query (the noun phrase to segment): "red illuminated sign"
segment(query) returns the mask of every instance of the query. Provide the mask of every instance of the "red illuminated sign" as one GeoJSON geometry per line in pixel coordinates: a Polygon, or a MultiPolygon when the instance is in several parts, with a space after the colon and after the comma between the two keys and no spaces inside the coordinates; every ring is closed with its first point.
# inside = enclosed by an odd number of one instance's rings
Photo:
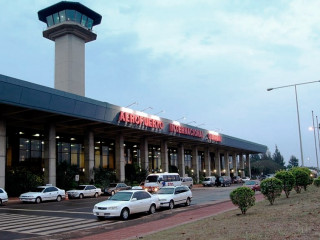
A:
{"type": "Polygon", "coordinates": [[[143,126],[149,127],[151,128],[162,129],[164,128],[164,124],[162,121],[146,117],[131,113],[121,111],[119,115],[119,117],[118,121],[123,122],[130,123],[143,126]]]}
{"type": "Polygon", "coordinates": [[[208,139],[212,141],[219,142],[223,141],[222,140],[222,137],[219,135],[208,133],[207,136],[208,139]]]}
{"type": "Polygon", "coordinates": [[[177,133],[191,136],[201,138],[203,138],[203,132],[201,130],[185,127],[178,125],[177,125],[170,123],[169,130],[169,132],[173,132],[177,133]]]}

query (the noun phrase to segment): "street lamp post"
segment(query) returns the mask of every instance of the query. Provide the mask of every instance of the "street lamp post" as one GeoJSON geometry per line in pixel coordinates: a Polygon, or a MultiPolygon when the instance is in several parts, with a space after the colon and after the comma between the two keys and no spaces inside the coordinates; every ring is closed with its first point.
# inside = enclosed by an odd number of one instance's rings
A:
{"type": "Polygon", "coordinates": [[[297,86],[300,85],[308,84],[313,83],[320,82],[320,80],[318,80],[316,81],[306,82],[302,83],[289,85],[283,86],[272,88],[268,88],[267,91],[275,90],[276,89],[288,87],[293,87],[294,85],[295,89],[296,104],[297,112],[298,125],[299,137],[300,145],[301,161],[301,165],[304,166],[303,152],[302,143],[301,132],[300,125],[299,108],[298,103],[297,90],[297,86]]]}
{"type": "Polygon", "coordinates": [[[315,147],[316,155],[317,165],[317,169],[319,172],[319,166],[318,155],[316,141],[316,135],[315,131],[314,116],[313,112],[312,110],[312,114],[313,126],[314,137],[315,147]]]}

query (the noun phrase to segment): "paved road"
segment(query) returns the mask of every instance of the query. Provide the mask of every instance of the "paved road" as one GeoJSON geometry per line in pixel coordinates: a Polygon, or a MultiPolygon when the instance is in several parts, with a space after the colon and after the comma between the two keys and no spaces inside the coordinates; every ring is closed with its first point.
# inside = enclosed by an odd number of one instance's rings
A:
{"type": "MultiPolygon", "coordinates": [[[[75,231],[89,231],[93,229],[99,229],[99,231],[106,229],[116,228],[124,225],[124,223],[118,219],[108,219],[104,221],[98,221],[92,214],[92,209],[95,203],[105,200],[107,197],[103,196],[98,198],[75,199],[58,202],[46,202],[39,204],[23,204],[17,201],[9,203],[5,206],[0,207],[0,240],[25,239],[44,236],[51,236],[58,234],[75,231]]],[[[180,207],[174,210],[175,212],[184,211],[206,204],[227,199],[229,199],[229,192],[237,186],[222,188],[211,187],[203,188],[196,188],[192,189],[193,195],[192,203],[190,208],[180,207]]],[[[126,226],[138,224],[144,221],[151,221],[154,219],[164,218],[171,214],[169,210],[160,210],[156,215],[152,215],[139,214],[131,217],[131,219],[125,223],[126,226]]]]}

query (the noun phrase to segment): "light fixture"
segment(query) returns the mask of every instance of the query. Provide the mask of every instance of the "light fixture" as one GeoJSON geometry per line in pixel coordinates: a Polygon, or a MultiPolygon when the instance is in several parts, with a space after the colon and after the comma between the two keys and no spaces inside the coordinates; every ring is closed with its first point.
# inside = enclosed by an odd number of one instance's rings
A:
{"type": "Polygon", "coordinates": [[[134,102],[125,107],[126,108],[127,108],[133,105],[138,105],[138,102],[134,102]]]}
{"type": "Polygon", "coordinates": [[[156,113],[153,114],[156,115],[157,115],[161,113],[166,113],[164,112],[166,111],[162,110],[156,113]]]}
{"type": "Polygon", "coordinates": [[[185,123],[187,124],[196,123],[196,121],[190,121],[192,122],[185,123]]]}
{"type": "Polygon", "coordinates": [[[143,112],[149,109],[154,109],[152,107],[148,107],[140,111],[143,112]]]}
{"type": "Polygon", "coordinates": [[[181,118],[174,120],[177,121],[182,120],[186,120],[186,117],[181,117],[181,118]]]}

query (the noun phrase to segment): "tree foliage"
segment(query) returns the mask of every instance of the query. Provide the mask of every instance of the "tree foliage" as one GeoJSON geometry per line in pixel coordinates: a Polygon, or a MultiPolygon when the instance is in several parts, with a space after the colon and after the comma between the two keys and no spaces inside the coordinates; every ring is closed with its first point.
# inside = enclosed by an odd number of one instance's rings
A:
{"type": "Polygon", "coordinates": [[[260,185],[261,189],[261,193],[265,196],[264,197],[268,199],[271,205],[273,205],[275,198],[280,197],[282,190],[283,183],[282,182],[280,179],[273,177],[274,178],[269,178],[262,181],[260,185]]]}
{"type": "Polygon", "coordinates": [[[315,179],[314,179],[313,183],[316,187],[320,187],[320,177],[319,177],[315,179]]]}
{"type": "Polygon", "coordinates": [[[230,194],[230,198],[233,204],[238,206],[242,213],[242,214],[246,214],[247,211],[250,207],[255,205],[255,194],[253,190],[247,187],[240,187],[238,188],[233,190],[230,194]]]}
{"type": "Polygon", "coordinates": [[[294,167],[298,167],[299,165],[299,161],[296,157],[292,155],[290,158],[287,168],[290,169],[294,167]]]}
{"type": "Polygon", "coordinates": [[[280,165],[280,166],[284,167],[285,165],[284,159],[279,150],[276,144],[275,149],[275,151],[272,157],[273,161],[274,161],[280,165]]]}
{"type": "Polygon", "coordinates": [[[294,175],[290,172],[285,170],[280,170],[282,171],[278,171],[275,175],[275,177],[281,180],[283,185],[283,189],[285,193],[287,198],[288,198],[291,191],[295,185],[295,179],[294,175]]]}
{"type": "Polygon", "coordinates": [[[303,169],[299,167],[295,167],[290,170],[290,172],[294,175],[295,179],[295,186],[294,188],[297,193],[301,193],[301,190],[303,186],[306,190],[307,185],[310,184],[310,177],[306,170],[303,169]]]}

